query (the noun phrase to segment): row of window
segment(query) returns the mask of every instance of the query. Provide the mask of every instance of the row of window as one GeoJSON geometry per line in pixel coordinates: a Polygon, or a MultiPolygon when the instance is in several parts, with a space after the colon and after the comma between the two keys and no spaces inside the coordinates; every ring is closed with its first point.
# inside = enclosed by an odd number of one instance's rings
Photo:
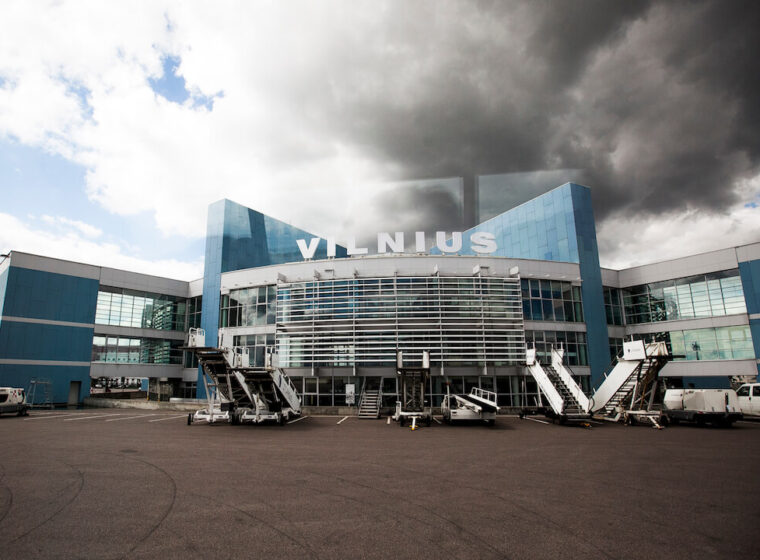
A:
{"type": "Polygon", "coordinates": [[[277,299],[275,286],[271,285],[234,290],[230,291],[229,295],[223,295],[220,302],[220,327],[261,326],[275,323],[275,314],[277,299]]]}
{"type": "Polygon", "coordinates": [[[719,272],[641,285],[619,290],[609,288],[605,290],[605,306],[608,311],[607,319],[609,324],[622,324],[620,311],[621,299],[626,324],[634,324],[728,315],[747,312],[741,280],[738,269],[719,272]]]}
{"type": "Polygon", "coordinates": [[[525,339],[526,345],[530,348],[535,347],[538,360],[542,363],[551,363],[551,348],[564,348],[565,365],[573,366],[588,366],[588,354],[586,338],[586,333],[582,332],[548,331],[529,331],[525,330],[525,339]]]}
{"type": "Polygon", "coordinates": [[[103,336],[95,335],[93,339],[92,362],[122,363],[161,364],[182,364],[183,353],[179,348],[184,344],[180,341],[157,339],[123,337],[103,336]]]}
{"type": "Polygon", "coordinates": [[[753,359],[755,355],[749,325],[721,327],[653,333],[636,337],[648,341],[665,341],[674,360],[724,360],[753,359]]]}
{"type": "Polygon", "coordinates": [[[101,287],[98,293],[95,320],[95,324],[152,329],[181,331],[185,330],[186,320],[186,300],[182,298],[118,288],[101,287]]]}
{"type": "Polygon", "coordinates": [[[524,320],[534,320],[583,322],[583,315],[581,291],[579,286],[574,286],[569,282],[551,280],[521,279],[521,290],[524,320]]]}
{"type": "MultiPolygon", "coordinates": [[[[447,391],[452,394],[467,394],[474,387],[496,392],[499,406],[519,407],[524,406],[535,406],[539,401],[538,387],[531,376],[430,376],[426,390],[427,399],[431,406],[438,407],[447,391]]],[[[366,383],[363,377],[317,376],[313,377],[291,377],[304,406],[346,406],[346,386],[352,384],[356,396],[354,405],[358,403],[360,393],[363,388],[381,389],[383,397],[382,406],[393,407],[398,397],[398,381],[396,377],[378,378],[367,378],[366,383]]],[[[585,392],[589,390],[589,377],[577,378],[585,392]]]]}

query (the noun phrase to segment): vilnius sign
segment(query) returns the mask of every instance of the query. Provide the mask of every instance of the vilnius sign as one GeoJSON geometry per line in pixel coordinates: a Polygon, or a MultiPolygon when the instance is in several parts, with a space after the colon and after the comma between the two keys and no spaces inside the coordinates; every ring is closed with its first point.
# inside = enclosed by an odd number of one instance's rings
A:
{"type": "MultiPolygon", "coordinates": [[[[404,237],[404,232],[395,232],[393,236],[385,231],[377,234],[377,253],[405,253],[408,249],[418,253],[426,253],[425,232],[415,232],[414,243],[407,247],[404,237]]],[[[486,232],[475,232],[470,235],[470,247],[476,254],[490,254],[497,250],[494,234],[486,232]]],[[[463,242],[463,232],[452,232],[451,238],[447,240],[447,232],[436,232],[436,247],[443,253],[457,253],[462,250],[463,242]]],[[[304,239],[295,240],[304,259],[313,259],[322,237],[312,237],[308,242],[304,239]]],[[[346,248],[348,256],[369,254],[369,247],[357,247],[355,238],[349,238],[346,248]]],[[[336,257],[336,243],[334,238],[326,238],[327,246],[327,257],[336,257]]]]}

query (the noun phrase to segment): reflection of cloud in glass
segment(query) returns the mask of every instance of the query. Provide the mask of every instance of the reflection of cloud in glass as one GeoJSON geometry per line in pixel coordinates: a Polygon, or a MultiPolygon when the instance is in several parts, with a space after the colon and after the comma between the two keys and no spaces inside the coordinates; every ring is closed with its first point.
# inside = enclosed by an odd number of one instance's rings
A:
{"type": "Polygon", "coordinates": [[[477,177],[477,201],[478,213],[477,222],[481,223],[565,183],[570,182],[583,183],[583,174],[581,170],[573,169],[558,169],[527,172],[483,175],[477,177]]]}

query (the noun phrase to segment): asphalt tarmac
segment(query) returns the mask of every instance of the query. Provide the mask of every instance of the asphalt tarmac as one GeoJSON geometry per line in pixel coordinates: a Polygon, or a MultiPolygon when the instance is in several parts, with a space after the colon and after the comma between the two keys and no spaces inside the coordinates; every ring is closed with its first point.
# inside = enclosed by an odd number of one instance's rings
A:
{"type": "Polygon", "coordinates": [[[416,558],[601,559],[760,558],[760,423],[739,423],[729,430],[677,425],[659,431],[648,427],[596,424],[589,428],[555,425],[513,417],[499,417],[496,427],[437,425],[415,431],[381,420],[311,416],[285,426],[186,425],[186,415],[154,411],[90,410],[34,412],[28,417],[0,416],[0,558],[347,558],[399,559],[416,558]]]}

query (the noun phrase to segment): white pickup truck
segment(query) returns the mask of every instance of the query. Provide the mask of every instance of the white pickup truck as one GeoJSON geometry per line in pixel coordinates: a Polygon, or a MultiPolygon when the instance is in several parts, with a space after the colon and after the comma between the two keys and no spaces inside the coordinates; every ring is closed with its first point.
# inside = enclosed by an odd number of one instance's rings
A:
{"type": "Polygon", "coordinates": [[[745,416],[760,416],[760,383],[749,383],[741,386],[737,389],[738,400],[740,409],[745,416]]]}
{"type": "Polygon", "coordinates": [[[672,424],[676,424],[680,421],[696,422],[701,425],[708,423],[719,426],[729,427],[734,422],[743,418],[736,392],[730,389],[668,389],[663,400],[663,413],[672,424]]]}
{"type": "Polygon", "coordinates": [[[25,390],[21,388],[0,387],[0,414],[7,413],[15,413],[20,416],[27,415],[30,407],[26,401],[25,390]]]}

